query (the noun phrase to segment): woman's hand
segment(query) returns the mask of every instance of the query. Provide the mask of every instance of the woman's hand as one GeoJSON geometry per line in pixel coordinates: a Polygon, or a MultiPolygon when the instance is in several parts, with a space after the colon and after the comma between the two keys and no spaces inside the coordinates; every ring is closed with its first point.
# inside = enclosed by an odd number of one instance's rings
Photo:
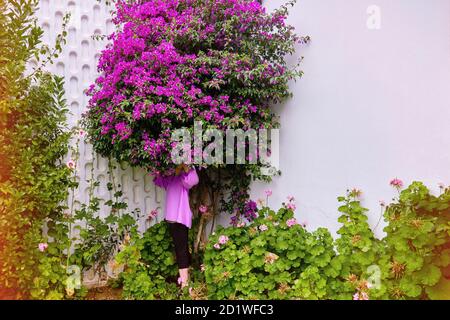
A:
{"type": "Polygon", "coordinates": [[[188,173],[190,169],[189,168],[186,164],[183,163],[183,164],[178,165],[175,171],[175,172],[177,176],[181,174],[183,172],[188,173]]]}

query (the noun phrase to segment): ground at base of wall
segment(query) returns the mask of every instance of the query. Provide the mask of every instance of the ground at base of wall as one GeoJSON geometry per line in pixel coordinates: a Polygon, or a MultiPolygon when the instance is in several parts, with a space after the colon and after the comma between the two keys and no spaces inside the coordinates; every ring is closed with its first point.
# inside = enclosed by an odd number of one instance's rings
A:
{"type": "Polygon", "coordinates": [[[122,289],[120,288],[113,288],[109,287],[105,286],[107,287],[100,287],[89,289],[88,293],[86,297],[86,300],[122,300],[122,289]]]}

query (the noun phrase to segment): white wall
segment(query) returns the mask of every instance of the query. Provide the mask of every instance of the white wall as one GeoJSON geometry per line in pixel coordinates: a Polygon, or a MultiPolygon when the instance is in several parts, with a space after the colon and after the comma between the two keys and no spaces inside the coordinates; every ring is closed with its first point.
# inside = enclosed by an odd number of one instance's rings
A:
{"type": "MultiPolygon", "coordinates": [[[[269,185],[254,184],[253,198],[263,197],[263,189],[272,188],[274,193],[270,200],[270,205],[276,207],[291,193],[297,198],[297,216],[300,221],[306,221],[312,230],[322,225],[337,230],[337,196],[345,193],[346,188],[360,187],[364,193],[364,203],[371,209],[370,220],[375,225],[380,213],[378,202],[381,198],[388,201],[396,194],[388,184],[391,178],[398,177],[408,183],[414,180],[423,180],[435,189],[438,182],[450,184],[450,0],[298,0],[289,20],[301,34],[312,36],[312,43],[298,52],[305,57],[303,67],[305,74],[301,80],[291,85],[295,97],[277,109],[282,118],[281,141],[281,168],[284,174],[269,185]],[[381,10],[381,30],[369,30],[366,26],[368,5],[378,5],[381,10]]],[[[96,78],[96,56],[103,45],[92,40],[91,35],[112,32],[112,26],[107,8],[93,0],[41,0],[40,20],[46,31],[46,39],[53,39],[64,12],[70,9],[74,12],[74,23],[69,31],[69,42],[62,57],[51,69],[66,77],[67,99],[73,113],[71,124],[75,123],[85,108],[87,101],[82,91],[96,78]]],[[[154,188],[149,178],[145,178],[143,171],[126,169],[115,172],[125,187],[125,197],[131,208],[140,208],[145,214],[157,206],[163,206],[162,194],[154,188]]],[[[104,182],[106,178],[106,162],[93,162],[88,147],[83,145],[80,176],[81,186],[76,198],[82,201],[86,200],[86,176],[92,166],[96,167],[96,177],[104,182]]],[[[264,3],[270,8],[276,7],[284,1],[271,0],[264,3]]],[[[103,187],[98,194],[103,198],[108,198],[108,193],[103,187]]]]}
{"type": "MultiPolygon", "coordinates": [[[[272,188],[274,193],[270,200],[271,205],[280,204],[289,193],[297,197],[297,216],[300,221],[307,221],[311,230],[323,225],[337,231],[338,204],[336,197],[345,193],[346,189],[356,187],[363,190],[364,204],[370,208],[370,222],[375,226],[380,214],[379,199],[389,201],[396,193],[388,184],[395,176],[408,183],[421,179],[436,191],[438,182],[450,183],[450,0],[298,0],[289,20],[301,35],[310,35],[313,41],[299,52],[305,57],[303,65],[304,77],[291,85],[295,97],[277,109],[282,119],[280,155],[283,174],[269,185],[256,185],[253,191],[254,197],[262,197],[264,188],[272,188]],[[367,8],[375,3],[381,10],[381,30],[367,29],[367,8]]],[[[264,2],[270,8],[276,7],[284,1],[273,0],[264,2]]]]}

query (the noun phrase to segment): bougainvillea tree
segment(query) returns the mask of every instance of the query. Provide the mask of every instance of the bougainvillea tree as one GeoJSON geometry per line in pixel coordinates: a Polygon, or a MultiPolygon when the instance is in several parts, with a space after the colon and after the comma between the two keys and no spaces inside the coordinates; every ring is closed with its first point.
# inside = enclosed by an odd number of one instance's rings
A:
{"type": "MultiPolygon", "coordinates": [[[[277,128],[278,122],[270,107],[290,96],[288,82],[302,75],[298,64],[290,66],[286,63],[285,56],[294,54],[297,44],[306,42],[309,38],[296,35],[294,28],[286,23],[288,8],[292,1],[269,14],[259,1],[239,0],[153,0],[133,1],[117,0],[113,20],[117,27],[116,32],[109,36],[110,43],[102,53],[98,67],[101,74],[87,92],[91,96],[85,122],[95,149],[102,155],[147,168],[152,174],[169,174],[175,167],[171,158],[173,143],[170,138],[173,131],[183,127],[192,129],[195,121],[201,121],[204,130],[212,128],[224,131],[228,128],[237,128],[245,130],[249,128],[277,128]]],[[[238,214],[255,206],[248,203],[248,188],[252,178],[260,178],[261,163],[231,165],[221,164],[211,165],[200,171],[200,198],[192,203],[199,205],[207,200],[211,212],[226,211],[238,214]]]]}

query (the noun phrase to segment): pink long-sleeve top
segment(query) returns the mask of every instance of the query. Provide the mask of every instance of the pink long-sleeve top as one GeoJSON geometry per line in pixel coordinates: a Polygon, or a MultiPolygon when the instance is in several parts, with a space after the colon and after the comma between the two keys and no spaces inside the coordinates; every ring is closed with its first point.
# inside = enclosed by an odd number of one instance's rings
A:
{"type": "Polygon", "coordinates": [[[166,210],[165,219],[168,221],[181,223],[191,229],[192,221],[192,212],[189,203],[189,189],[196,185],[199,180],[196,170],[194,168],[186,173],[184,172],[177,176],[172,176],[168,177],[158,176],[154,177],[154,183],[158,186],[164,188],[166,191],[166,210]]]}

